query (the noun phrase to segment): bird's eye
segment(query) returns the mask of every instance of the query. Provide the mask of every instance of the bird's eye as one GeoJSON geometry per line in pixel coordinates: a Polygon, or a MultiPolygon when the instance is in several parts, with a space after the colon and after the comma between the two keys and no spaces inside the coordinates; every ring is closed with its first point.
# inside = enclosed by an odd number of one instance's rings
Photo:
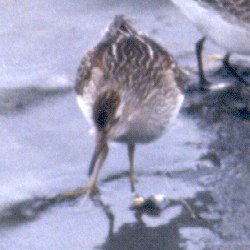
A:
{"type": "Polygon", "coordinates": [[[127,25],[122,24],[120,27],[121,30],[127,32],[128,30],[126,26],[127,25]]]}

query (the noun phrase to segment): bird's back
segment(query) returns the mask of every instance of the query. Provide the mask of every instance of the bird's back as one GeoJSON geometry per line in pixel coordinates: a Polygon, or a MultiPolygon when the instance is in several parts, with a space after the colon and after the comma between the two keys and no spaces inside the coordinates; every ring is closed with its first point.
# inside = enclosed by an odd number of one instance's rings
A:
{"type": "MultiPolygon", "coordinates": [[[[117,16],[114,22],[110,26],[101,42],[86,54],[79,68],[77,76],[76,87],[77,93],[81,94],[85,87],[87,87],[94,76],[92,71],[96,69],[96,68],[100,70],[100,74],[103,79],[96,84],[100,84],[99,88],[104,87],[101,85],[105,82],[105,88],[109,85],[113,85],[116,87],[128,89],[132,88],[135,90],[142,91],[144,87],[149,91],[156,86],[163,84],[162,79],[168,69],[172,69],[176,72],[175,77],[180,77],[179,69],[171,56],[158,44],[146,36],[138,34],[128,23],[128,21],[122,16],[117,16]]],[[[181,83],[178,87],[182,88],[181,83]]],[[[182,81],[178,81],[179,84],[182,81]]]]}

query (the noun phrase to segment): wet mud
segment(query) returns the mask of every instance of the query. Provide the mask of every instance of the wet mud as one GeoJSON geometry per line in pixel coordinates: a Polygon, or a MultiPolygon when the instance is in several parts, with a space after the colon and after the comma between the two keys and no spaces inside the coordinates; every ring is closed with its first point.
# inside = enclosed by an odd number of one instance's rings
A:
{"type": "MultiPolygon", "coordinates": [[[[165,250],[185,249],[190,250],[250,249],[250,122],[249,111],[243,99],[235,91],[236,80],[220,66],[220,60],[205,60],[208,77],[215,87],[212,91],[200,92],[192,88],[197,85],[197,69],[193,51],[195,42],[201,35],[170,3],[162,1],[146,1],[140,15],[136,12],[139,3],[132,1],[124,1],[114,6],[114,1],[108,1],[104,4],[97,1],[76,2],[55,1],[53,7],[49,2],[39,3],[34,0],[34,6],[23,4],[24,19],[17,13],[19,20],[14,20],[10,11],[14,3],[10,3],[3,7],[6,11],[4,17],[0,17],[2,24],[7,17],[11,25],[6,25],[2,33],[5,38],[2,45],[9,49],[11,41],[17,41],[17,46],[2,53],[5,67],[0,68],[3,76],[0,88],[0,179],[1,184],[0,199],[0,250],[45,249],[121,249],[140,250],[144,249],[165,250]],[[69,193],[85,186],[88,181],[87,170],[94,144],[93,136],[89,133],[89,127],[76,104],[73,89],[73,79],[79,61],[84,52],[99,35],[101,31],[115,13],[123,13],[133,17],[135,24],[164,45],[176,58],[181,67],[189,73],[184,76],[188,87],[184,103],[178,118],[171,128],[161,139],[149,145],[139,145],[135,155],[135,166],[137,179],[136,192],[146,198],[160,194],[167,199],[161,208],[150,205],[139,208],[133,208],[134,195],[130,191],[126,148],[122,145],[112,144],[110,152],[98,182],[99,193],[90,197],[82,204],[84,195],[80,192],[73,195],[69,193]],[[26,24],[33,33],[33,45],[25,47],[25,41],[31,32],[21,24],[26,24]],[[34,47],[39,46],[34,61],[30,60],[34,47]],[[16,63],[11,57],[16,53],[20,63],[16,63]],[[97,25],[89,25],[94,15],[97,25]],[[19,29],[23,31],[23,37],[19,37],[19,29]],[[222,82],[224,87],[218,87],[222,82]]],[[[249,58],[235,56],[232,61],[241,75],[250,82],[249,58]]],[[[208,42],[205,58],[214,53],[224,53],[221,49],[208,42]]]]}

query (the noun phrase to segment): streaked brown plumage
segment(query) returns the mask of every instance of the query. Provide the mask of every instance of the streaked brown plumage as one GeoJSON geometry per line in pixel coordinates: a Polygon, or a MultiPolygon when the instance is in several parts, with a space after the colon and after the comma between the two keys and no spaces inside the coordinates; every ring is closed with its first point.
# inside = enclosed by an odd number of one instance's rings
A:
{"type": "Polygon", "coordinates": [[[145,35],[139,34],[129,23],[123,16],[116,16],[108,28],[102,40],[91,50],[87,52],[79,68],[75,87],[78,97],[78,102],[87,119],[93,124],[96,132],[96,147],[90,165],[89,174],[92,175],[89,185],[89,189],[92,190],[96,184],[98,174],[108,152],[108,141],[111,140],[127,144],[130,163],[130,177],[131,187],[134,192],[134,152],[136,143],[147,143],[159,138],[179,111],[183,98],[183,85],[180,75],[180,70],[171,56],[161,46],[145,35]]]}

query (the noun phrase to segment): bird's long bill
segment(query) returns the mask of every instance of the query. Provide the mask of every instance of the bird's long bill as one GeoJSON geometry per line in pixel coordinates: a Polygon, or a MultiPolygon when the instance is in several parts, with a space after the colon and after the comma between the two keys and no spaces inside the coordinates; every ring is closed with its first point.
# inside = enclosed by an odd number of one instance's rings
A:
{"type": "Polygon", "coordinates": [[[98,133],[97,138],[94,153],[93,153],[89,168],[89,170],[88,174],[91,176],[96,167],[101,168],[102,165],[107,155],[108,151],[108,147],[105,139],[103,135],[98,133]]]}

